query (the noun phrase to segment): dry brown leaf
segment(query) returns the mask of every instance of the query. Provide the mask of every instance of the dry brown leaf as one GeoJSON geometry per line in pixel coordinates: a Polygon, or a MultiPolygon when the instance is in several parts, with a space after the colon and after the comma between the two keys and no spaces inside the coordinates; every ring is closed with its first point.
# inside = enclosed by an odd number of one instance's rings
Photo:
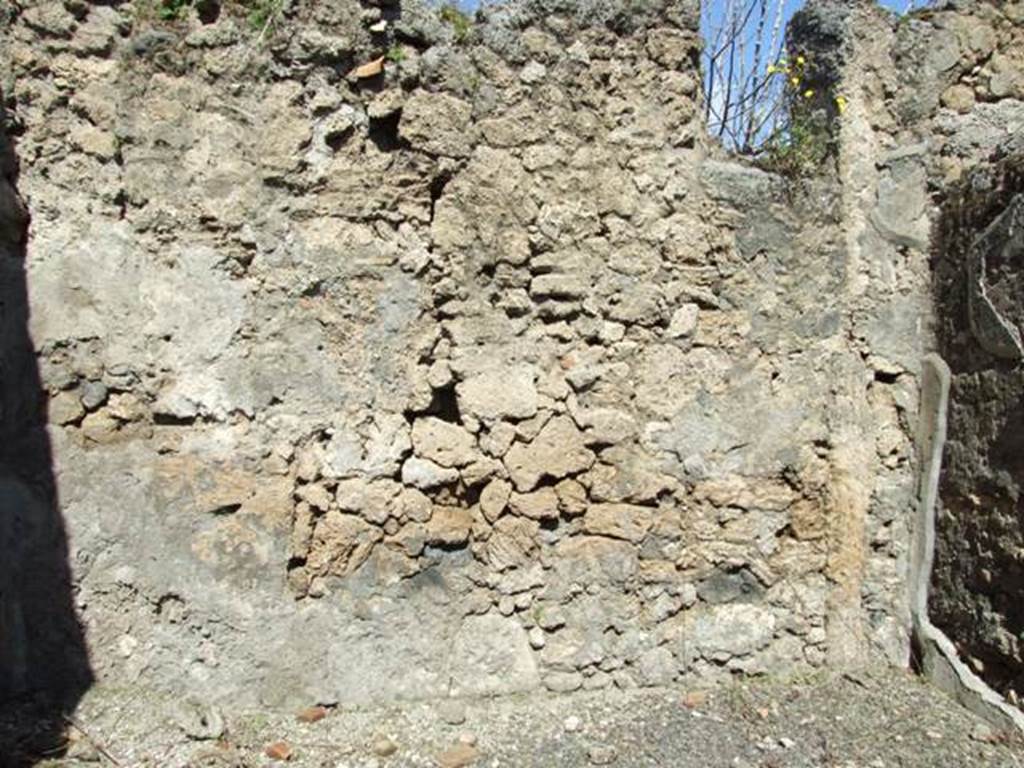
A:
{"type": "Polygon", "coordinates": [[[383,72],[384,66],[384,57],[380,57],[363,64],[356,68],[353,72],[354,76],[359,79],[367,79],[378,75],[383,72]]]}

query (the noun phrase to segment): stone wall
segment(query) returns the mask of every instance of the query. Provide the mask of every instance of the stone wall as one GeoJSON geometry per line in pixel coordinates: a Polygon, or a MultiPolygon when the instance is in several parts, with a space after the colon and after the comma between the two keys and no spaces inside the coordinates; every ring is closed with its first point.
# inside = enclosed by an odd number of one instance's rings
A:
{"type": "Polygon", "coordinates": [[[913,47],[925,21],[899,25],[866,5],[818,3],[794,42],[838,67],[851,108],[837,120],[841,149],[835,171],[799,184],[719,157],[705,136],[699,104],[697,9],[693,2],[526,0],[494,9],[466,36],[417,3],[294,2],[279,25],[254,31],[232,5],[163,23],[142,2],[99,5],[48,0],[5,12],[0,72],[17,130],[21,191],[32,217],[27,257],[28,298],[61,511],[69,532],[74,601],[97,677],[243,703],[348,702],[635,685],[860,664],[880,657],[904,665],[910,653],[906,588],[918,364],[930,345],[929,180],[955,153],[935,154],[920,142],[949,123],[950,146],[969,137],[990,109],[938,110],[940,91],[925,123],[904,101],[922,67],[884,67],[892,55],[934,57],[942,79],[974,50],[972,32],[949,32],[956,56],[913,47]]]}

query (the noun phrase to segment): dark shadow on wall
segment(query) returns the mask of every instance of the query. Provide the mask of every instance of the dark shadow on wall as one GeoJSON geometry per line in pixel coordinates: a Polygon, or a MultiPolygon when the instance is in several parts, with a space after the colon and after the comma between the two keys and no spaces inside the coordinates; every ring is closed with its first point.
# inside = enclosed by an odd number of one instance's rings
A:
{"type": "Polygon", "coordinates": [[[935,555],[929,611],[934,622],[956,645],[961,654],[990,686],[1012,700],[1024,697],[1024,601],[1024,567],[1019,556],[1024,539],[1024,360],[991,352],[977,334],[983,318],[968,302],[970,284],[983,275],[987,297],[1004,320],[1020,330],[1024,328],[1024,244],[1017,227],[993,229],[1024,190],[1024,155],[1017,155],[980,167],[948,195],[933,243],[934,300],[939,351],[952,370],[948,431],[940,482],[935,555]],[[978,261],[976,245],[986,231],[996,247],[984,247],[985,265],[978,261]]]}
{"type": "Polygon", "coordinates": [[[82,629],[75,613],[66,533],[59,507],[47,424],[47,403],[29,330],[29,308],[25,265],[29,215],[17,191],[17,165],[9,121],[0,92],[0,766],[28,766],[43,758],[58,756],[63,752],[64,715],[72,711],[93,680],[82,629]]]}

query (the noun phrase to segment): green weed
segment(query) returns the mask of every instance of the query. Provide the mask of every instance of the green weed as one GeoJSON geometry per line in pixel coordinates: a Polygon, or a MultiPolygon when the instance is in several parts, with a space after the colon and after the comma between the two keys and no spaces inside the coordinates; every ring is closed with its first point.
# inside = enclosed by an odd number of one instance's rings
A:
{"type": "Polygon", "coordinates": [[[191,6],[191,0],[162,0],[157,10],[157,14],[161,20],[172,21],[183,18],[187,9],[191,6]]]}
{"type": "Polygon", "coordinates": [[[460,10],[456,4],[452,3],[446,3],[439,8],[439,17],[441,21],[452,26],[454,33],[456,42],[461,44],[467,41],[470,37],[473,31],[473,22],[471,17],[460,10]]]}
{"type": "Polygon", "coordinates": [[[275,24],[283,10],[284,0],[248,0],[244,3],[249,9],[248,20],[251,27],[257,31],[261,31],[275,24]]]}
{"type": "Polygon", "coordinates": [[[394,44],[385,52],[385,58],[390,62],[397,64],[405,60],[406,56],[404,45],[394,44]]]}

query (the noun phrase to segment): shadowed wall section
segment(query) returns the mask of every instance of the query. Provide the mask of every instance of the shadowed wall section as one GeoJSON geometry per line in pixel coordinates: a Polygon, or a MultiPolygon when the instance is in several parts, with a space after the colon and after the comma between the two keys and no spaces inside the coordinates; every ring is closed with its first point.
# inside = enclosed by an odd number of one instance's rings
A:
{"type": "Polygon", "coordinates": [[[0,730],[4,759],[18,761],[21,754],[46,750],[60,744],[59,713],[72,710],[92,680],[82,630],[76,618],[64,522],[60,512],[46,424],[46,396],[41,386],[35,351],[28,332],[29,314],[25,270],[29,215],[17,190],[17,164],[4,114],[0,114],[0,553],[0,698],[11,713],[19,702],[25,705],[27,728],[13,727],[6,719],[0,730]]]}
{"type": "Polygon", "coordinates": [[[1021,560],[1024,530],[1024,372],[1021,340],[1024,312],[1024,156],[1018,154],[977,169],[950,194],[937,229],[935,256],[936,305],[941,308],[939,347],[952,372],[949,436],[940,490],[941,508],[938,524],[938,545],[931,608],[935,621],[955,642],[972,668],[994,688],[1016,702],[1024,693],[1024,650],[1019,642],[1024,630],[1024,609],[1019,598],[1024,587],[1024,564],[1021,560]]]}

